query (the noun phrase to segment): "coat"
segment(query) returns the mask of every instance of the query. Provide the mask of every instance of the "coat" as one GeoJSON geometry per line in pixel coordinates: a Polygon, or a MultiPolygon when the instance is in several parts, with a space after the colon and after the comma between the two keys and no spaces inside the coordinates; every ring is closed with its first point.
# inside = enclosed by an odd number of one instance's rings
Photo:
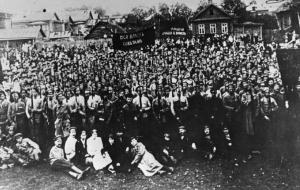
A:
{"type": "Polygon", "coordinates": [[[106,152],[105,152],[102,154],[103,145],[101,137],[96,137],[95,139],[92,135],[87,141],[87,151],[93,158],[93,168],[94,166],[95,170],[99,170],[104,168],[110,164],[112,163],[112,161],[108,153],[106,152]]]}
{"type": "Polygon", "coordinates": [[[138,164],[138,167],[142,172],[145,176],[152,176],[154,175],[163,168],[163,165],[160,164],[151,153],[148,152],[143,144],[139,142],[133,147],[132,152],[134,156],[134,160],[131,162],[138,164]]]}

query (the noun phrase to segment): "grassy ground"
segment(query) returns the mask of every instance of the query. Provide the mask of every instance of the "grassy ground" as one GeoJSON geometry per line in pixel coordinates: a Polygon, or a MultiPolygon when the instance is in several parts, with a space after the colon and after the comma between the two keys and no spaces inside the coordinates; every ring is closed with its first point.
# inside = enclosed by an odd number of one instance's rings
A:
{"type": "Polygon", "coordinates": [[[88,176],[82,181],[77,181],[62,173],[51,170],[47,164],[42,164],[29,168],[23,168],[17,167],[5,170],[0,172],[0,189],[12,189],[16,190],[21,189],[82,189],[206,189],[255,189],[259,190],[278,189],[300,189],[300,167],[299,156],[294,158],[293,162],[288,162],[284,165],[275,165],[271,162],[264,160],[261,156],[257,156],[247,163],[238,167],[234,167],[232,163],[222,160],[207,161],[203,160],[190,159],[185,161],[178,166],[174,174],[170,175],[147,177],[143,176],[139,170],[135,170],[132,174],[118,174],[114,175],[100,171],[98,174],[88,176]]]}

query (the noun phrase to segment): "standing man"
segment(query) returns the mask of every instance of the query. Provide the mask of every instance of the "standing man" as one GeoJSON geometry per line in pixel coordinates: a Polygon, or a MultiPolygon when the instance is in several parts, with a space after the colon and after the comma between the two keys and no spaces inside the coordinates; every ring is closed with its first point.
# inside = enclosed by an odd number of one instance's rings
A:
{"type": "Polygon", "coordinates": [[[64,103],[63,102],[64,98],[62,94],[60,92],[57,96],[57,103],[54,108],[54,114],[55,124],[54,122],[55,128],[55,136],[63,136],[63,129],[67,121],[69,121],[69,111],[68,106],[64,103]]]}
{"type": "Polygon", "coordinates": [[[0,91],[0,127],[2,130],[3,131],[7,130],[5,129],[8,123],[8,113],[9,103],[7,99],[6,101],[6,95],[4,91],[0,91]]]}
{"type": "Polygon", "coordinates": [[[43,150],[45,150],[41,147],[43,147],[45,138],[44,134],[45,130],[43,130],[42,116],[43,106],[43,102],[39,95],[38,96],[38,92],[37,88],[32,88],[31,91],[31,96],[29,100],[27,101],[26,106],[26,114],[27,116],[30,121],[30,135],[31,139],[39,144],[42,149],[43,150]]]}

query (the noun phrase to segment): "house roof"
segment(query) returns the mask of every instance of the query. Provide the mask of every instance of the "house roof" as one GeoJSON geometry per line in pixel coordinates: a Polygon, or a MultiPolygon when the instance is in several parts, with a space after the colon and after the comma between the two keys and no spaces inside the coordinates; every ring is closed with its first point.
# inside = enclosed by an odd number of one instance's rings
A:
{"type": "Polygon", "coordinates": [[[12,14],[3,12],[0,12],[0,18],[11,18],[12,16],[12,14]]]}
{"type": "Polygon", "coordinates": [[[285,2],[287,3],[284,3],[275,10],[276,14],[277,13],[288,11],[291,9],[292,4],[289,2],[285,2]]]}
{"type": "Polygon", "coordinates": [[[250,21],[247,21],[242,23],[237,23],[233,25],[242,26],[242,25],[245,26],[261,26],[265,25],[262,23],[258,23],[250,21]]]}
{"type": "Polygon", "coordinates": [[[108,22],[104,22],[100,21],[91,29],[89,33],[85,38],[86,39],[97,39],[101,38],[104,34],[112,34],[114,33],[113,30],[116,30],[118,34],[119,33],[123,33],[127,31],[117,24],[115,24],[108,22]]]}
{"type": "Polygon", "coordinates": [[[14,15],[12,18],[12,22],[30,22],[45,21],[54,20],[59,21],[59,19],[56,14],[57,13],[43,12],[37,12],[33,13],[25,15],[14,15]]]}
{"type": "Polygon", "coordinates": [[[41,27],[28,27],[30,28],[12,29],[1,29],[0,32],[0,41],[18,40],[33,39],[39,38],[38,37],[40,33],[43,37],[46,37],[44,33],[40,28],[41,27]]]}
{"type": "Polygon", "coordinates": [[[213,4],[209,4],[196,14],[192,20],[198,20],[197,18],[202,14],[208,10],[208,9],[213,8],[217,9],[219,11],[225,15],[224,17],[231,18],[232,18],[231,15],[230,15],[222,9],[217,6],[213,4]]]}
{"type": "Polygon", "coordinates": [[[67,22],[71,21],[74,22],[84,22],[91,18],[92,14],[90,10],[72,10],[74,11],[69,11],[57,12],[57,14],[60,20],[67,22]]]}
{"type": "Polygon", "coordinates": [[[218,20],[227,20],[232,18],[230,17],[216,17],[214,18],[204,18],[196,19],[192,20],[192,22],[197,21],[203,21],[218,20]]]}

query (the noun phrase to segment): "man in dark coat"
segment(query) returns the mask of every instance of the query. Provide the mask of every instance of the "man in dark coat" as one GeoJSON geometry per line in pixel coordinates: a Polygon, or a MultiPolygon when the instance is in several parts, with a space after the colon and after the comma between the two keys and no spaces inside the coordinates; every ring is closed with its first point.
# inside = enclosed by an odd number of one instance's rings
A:
{"type": "Polygon", "coordinates": [[[75,162],[82,166],[84,166],[88,164],[92,163],[92,157],[87,153],[87,149],[86,138],[87,137],[86,132],[84,129],[83,131],[81,131],[80,139],[77,142],[75,148],[76,153],[74,158],[75,162]]]}
{"type": "Polygon", "coordinates": [[[216,96],[216,92],[215,88],[210,90],[212,97],[208,100],[207,105],[207,114],[208,123],[210,130],[211,138],[215,145],[216,145],[217,151],[219,153],[223,154],[225,150],[225,136],[223,132],[223,128],[224,116],[225,116],[224,112],[224,108],[222,100],[218,97],[216,96]]]}

